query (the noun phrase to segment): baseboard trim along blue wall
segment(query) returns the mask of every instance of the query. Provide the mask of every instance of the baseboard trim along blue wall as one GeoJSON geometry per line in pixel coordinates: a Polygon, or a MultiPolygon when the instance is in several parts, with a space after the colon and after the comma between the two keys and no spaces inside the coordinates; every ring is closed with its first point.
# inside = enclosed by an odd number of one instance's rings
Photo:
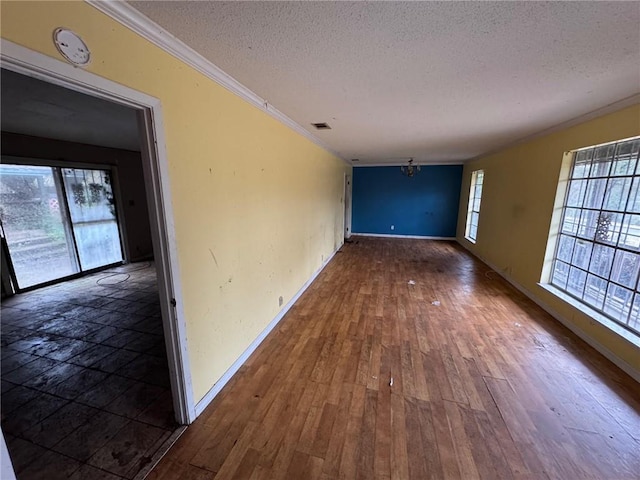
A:
{"type": "Polygon", "coordinates": [[[399,167],[354,167],[353,172],[352,197],[352,232],[391,235],[407,235],[437,237],[455,237],[456,233],[463,165],[436,165],[421,167],[421,171],[412,177],[404,176],[399,167]]]}

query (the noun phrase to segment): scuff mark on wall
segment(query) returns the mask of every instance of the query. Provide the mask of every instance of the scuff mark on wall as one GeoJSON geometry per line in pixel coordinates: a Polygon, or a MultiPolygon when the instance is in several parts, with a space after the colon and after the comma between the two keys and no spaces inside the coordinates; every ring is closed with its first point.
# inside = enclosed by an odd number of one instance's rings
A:
{"type": "Polygon", "coordinates": [[[212,250],[209,247],[209,251],[217,267],[219,268],[219,265],[216,257],[212,250]]]}

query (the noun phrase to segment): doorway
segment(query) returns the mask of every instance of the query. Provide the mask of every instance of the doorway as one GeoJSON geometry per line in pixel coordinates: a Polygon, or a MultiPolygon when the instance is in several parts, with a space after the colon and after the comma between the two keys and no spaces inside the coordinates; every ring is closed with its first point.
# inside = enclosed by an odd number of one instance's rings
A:
{"type": "MultiPolygon", "coordinates": [[[[167,360],[170,398],[177,424],[189,424],[195,417],[188,364],[180,298],[173,272],[177,270],[175,246],[172,239],[172,215],[166,178],[166,155],[162,138],[162,114],[158,100],[96,76],[2,40],[2,68],[59,86],[77,93],[127,107],[133,111],[139,130],[143,180],[136,184],[145,186],[151,235],[154,262],[116,266],[130,258],[131,248],[127,244],[127,229],[121,229],[124,221],[118,210],[135,203],[132,199],[118,204],[117,184],[113,166],[99,167],[92,165],[54,165],[7,163],[2,167],[13,167],[13,176],[40,177],[30,185],[42,195],[41,207],[57,213],[48,217],[48,233],[52,234],[57,252],[49,252],[62,266],[46,268],[48,277],[29,276],[12,269],[17,291],[33,290],[18,294],[16,308],[41,305],[40,295],[48,289],[62,291],[75,282],[90,282],[96,295],[97,287],[110,289],[110,302],[122,309],[139,308],[148,317],[157,317],[165,342],[148,347],[157,352],[162,349],[167,360]],[[143,297],[149,298],[149,290],[137,292],[117,288],[125,277],[131,278],[142,273],[152,273],[158,300],[156,305],[144,304],[143,297]],[[83,274],[75,280],[35,289],[54,281],[71,278],[83,274]],[[97,277],[83,275],[106,267],[97,277]],[[97,225],[103,226],[100,234],[95,234],[97,225]],[[101,247],[95,236],[105,243],[101,247]]],[[[84,343],[91,338],[72,338],[78,333],[68,328],[73,322],[55,325],[49,320],[36,326],[47,335],[64,336],[62,330],[70,334],[72,339],[84,343]],[[54,334],[50,329],[61,328],[54,334]]],[[[3,242],[10,255],[17,258],[15,229],[13,225],[10,233],[5,229],[3,242]]],[[[123,343],[130,344],[143,328],[158,330],[156,325],[136,323],[137,333],[119,332],[123,343]]],[[[97,309],[99,304],[81,305],[84,300],[68,296],[74,306],[69,311],[86,312],[86,308],[97,309]]],[[[46,374],[51,358],[42,356],[32,368],[44,367],[37,375],[46,374]]],[[[18,365],[26,352],[18,350],[12,354],[18,365]]],[[[104,332],[119,326],[105,324],[96,329],[104,332]]],[[[77,368],[65,366],[57,370],[71,374],[77,368]]],[[[98,374],[87,374],[87,378],[102,377],[105,371],[98,368],[98,374]]],[[[19,328],[10,328],[17,334],[10,340],[21,341],[19,328]]],[[[131,421],[117,431],[126,436],[131,421]]],[[[115,321],[116,315],[104,314],[105,322],[115,321]]],[[[36,382],[25,387],[34,391],[40,385],[36,382]]],[[[57,313],[36,309],[42,321],[44,313],[57,313]]],[[[40,233],[44,242],[52,241],[51,237],[40,233]]],[[[16,312],[8,316],[16,326],[16,312]]],[[[29,229],[22,225],[22,235],[28,235],[29,229]]],[[[98,421],[90,431],[103,428],[98,421]]],[[[7,283],[3,270],[3,295],[7,283]]],[[[87,346],[71,342],[70,348],[87,346]]],[[[136,282],[144,287],[147,279],[136,282]]],[[[75,322],[77,328],[90,328],[82,325],[75,322]]],[[[19,437],[18,444],[27,440],[19,437]]],[[[64,390],[65,381],[58,386],[64,390]]],[[[63,419],[65,412],[57,412],[63,419]]],[[[36,351],[27,354],[39,356],[36,351]]],[[[9,364],[10,357],[3,365],[9,364]]]]}
{"type": "Polygon", "coordinates": [[[345,173],[344,190],[344,239],[347,240],[351,237],[352,207],[352,196],[351,175],[345,173]]]}

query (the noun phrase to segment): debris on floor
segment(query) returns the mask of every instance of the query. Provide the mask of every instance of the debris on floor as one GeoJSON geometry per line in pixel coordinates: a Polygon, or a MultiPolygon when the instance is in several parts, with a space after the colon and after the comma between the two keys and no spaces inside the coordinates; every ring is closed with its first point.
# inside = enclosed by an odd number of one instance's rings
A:
{"type": "Polygon", "coordinates": [[[513,324],[517,327],[521,327],[521,324],[517,322],[516,322],[513,324]]]}
{"type": "Polygon", "coordinates": [[[132,478],[150,468],[151,460],[164,453],[178,428],[175,422],[158,292],[158,283],[153,263],[129,264],[23,293],[3,300],[0,311],[0,338],[2,346],[2,412],[1,425],[17,478],[24,480],[39,478],[117,479],[132,478]]]}
{"type": "Polygon", "coordinates": [[[431,305],[436,306],[440,306],[441,304],[441,302],[437,300],[431,302],[431,305]]]}
{"type": "Polygon", "coordinates": [[[495,279],[495,275],[498,273],[493,270],[487,270],[485,273],[485,277],[491,280],[495,279]]]}
{"type": "Polygon", "coordinates": [[[393,385],[393,377],[391,377],[390,380],[389,386],[392,387],[393,385]]]}
{"type": "Polygon", "coordinates": [[[413,280],[409,280],[408,283],[408,285],[414,285],[417,283],[413,280]]]}

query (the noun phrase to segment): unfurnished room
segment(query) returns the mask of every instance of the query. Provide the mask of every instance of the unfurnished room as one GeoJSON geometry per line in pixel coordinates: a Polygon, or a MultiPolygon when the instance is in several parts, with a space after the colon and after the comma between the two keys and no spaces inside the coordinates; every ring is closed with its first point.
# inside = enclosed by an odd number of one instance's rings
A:
{"type": "Polygon", "coordinates": [[[638,480],[640,468],[640,2],[132,1],[0,2],[0,199],[1,479],[13,480],[396,479],[638,480]]]}

